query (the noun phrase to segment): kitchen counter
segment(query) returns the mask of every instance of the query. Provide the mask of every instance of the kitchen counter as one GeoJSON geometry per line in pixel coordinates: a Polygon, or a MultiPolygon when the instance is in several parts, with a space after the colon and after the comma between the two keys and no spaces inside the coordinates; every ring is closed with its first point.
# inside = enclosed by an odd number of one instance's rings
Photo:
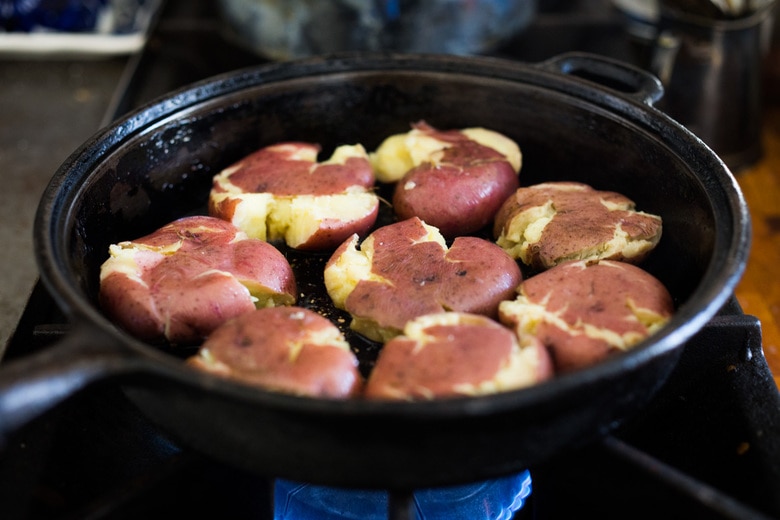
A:
{"type": "Polygon", "coordinates": [[[753,242],[745,274],[736,292],[737,298],[746,313],[756,316],[761,321],[764,352],[776,382],[780,388],[780,104],[773,101],[766,112],[763,133],[764,154],[762,160],[753,166],[738,173],[737,180],[743,191],[751,213],[753,228],[753,242]]]}
{"type": "Polygon", "coordinates": [[[35,211],[44,188],[61,163],[99,128],[128,60],[121,58],[75,60],[71,59],[34,59],[0,58],[0,165],[3,181],[0,197],[0,265],[4,266],[0,273],[0,358],[7,341],[13,332],[37,278],[37,269],[33,252],[32,233],[35,211]]]}

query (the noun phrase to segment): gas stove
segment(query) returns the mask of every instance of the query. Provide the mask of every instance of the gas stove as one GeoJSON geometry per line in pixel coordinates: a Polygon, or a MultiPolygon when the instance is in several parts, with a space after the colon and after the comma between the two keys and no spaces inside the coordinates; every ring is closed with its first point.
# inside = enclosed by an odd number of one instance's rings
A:
{"type": "MultiPolygon", "coordinates": [[[[387,493],[314,488],[305,493],[289,493],[305,484],[272,480],[230,467],[179,445],[148,421],[115,384],[105,383],[74,398],[26,427],[0,456],[0,499],[7,519],[104,519],[184,517],[274,518],[274,506],[300,511],[289,499],[304,500],[313,496],[323,503],[358,503],[368,495],[380,501],[380,511],[397,507],[401,512],[387,518],[410,518],[405,512],[441,500],[436,493],[443,493],[450,500],[477,500],[476,518],[530,519],[571,518],[585,511],[602,518],[657,518],[662,515],[674,518],[760,519],[780,518],[780,399],[762,353],[759,320],[743,313],[733,298],[687,345],[677,368],[645,411],[593,445],[563,453],[521,474],[454,488],[421,490],[411,497],[411,506],[387,493]]],[[[35,288],[7,353],[9,360],[42,349],[68,331],[64,320],[41,285],[35,288]]],[[[319,516],[278,518],[324,518],[319,516]]]]}
{"type": "MultiPolygon", "coordinates": [[[[278,481],[230,467],[176,443],[138,411],[117,383],[105,382],[78,395],[24,428],[0,456],[0,502],[5,519],[106,519],[182,517],[253,518],[324,518],[323,513],[313,516],[294,516],[324,505],[345,502],[363,509],[344,518],[411,519],[421,509],[426,518],[453,518],[452,507],[464,507],[455,518],[518,519],[573,518],[587,513],[593,518],[780,518],[780,397],[761,350],[761,327],[757,319],[744,313],[733,297],[713,320],[689,341],[671,378],[643,412],[593,444],[569,450],[519,474],[453,488],[417,490],[412,496],[322,488],[297,482],[278,481]],[[448,516],[434,516],[444,509],[448,516]]],[[[107,122],[167,91],[216,74],[260,63],[262,59],[224,39],[211,7],[197,2],[168,2],[144,51],[129,60],[126,73],[107,114],[107,122]]],[[[626,32],[620,16],[582,20],[553,10],[495,54],[532,63],[569,50],[586,50],[641,64],[644,48],[626,32]]],[[[66,321],[40,283],[35,288],[4,356],[8,361],[46,348],[69,330],[66,321]]]]}

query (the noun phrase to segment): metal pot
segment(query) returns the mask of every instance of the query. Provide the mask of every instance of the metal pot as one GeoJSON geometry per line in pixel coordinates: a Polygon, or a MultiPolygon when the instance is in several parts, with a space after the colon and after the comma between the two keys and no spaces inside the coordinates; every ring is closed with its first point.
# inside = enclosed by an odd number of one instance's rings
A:
{"type": "MultiPolygon", "coordinates": [[[[74,331],[38,356],[7,364],[0,371],[0,438],[5,439],[31,418],[98,381],[116,381],[141,410],[181,442],[225,462],[266,475],[332,485],[405,489],[478,480],[520,470],[561,452],[599,438],[642,409],[668,377],[686,343],[726,303],[744,270],[750,241],[750,218],[739,188],[726,166],[701,140],[651,105],[663,94],[659,81],[638,69],[604,58],[574,53],[533,65],[488,58],[400,55],[348,55],[263,66],[218,76],[160,98],[97,133],[63,163],[43,195],[35,224],[35,243],[42,281],[71,320],[74,331]],[[664,328],[632,350],[585,370],[565,375],[531,388],[491,396],[410,403],[324,400],[283,395],[252,388],[186,368],[178,357],[119,332],[97,307],[98,271],[110,243],[144,234],[181,215],[203,211],[214,173],[260,146],[288,139],[320,142],[326,150],[344,143],[361,142],[370,150],[389,134],[407,131],[410,122],[422,119],[442,129],[484,125],[517,140],[525,154],[521,185],[548,180],[575,180],[626,194],[642,209],[664,217],[664,237],[643,267],[665,282],[677,304],[676,314],[664,328]]],[[[301,278],[306,306],[328,305],[311,280],[301,278]]],[[[302,278],[325,260],[312,254],[295,260],[302,278]]]]}
{"type": "Polygon", "coordinates": [[[475,54],[492,50],[527,27],[536,14],[538,0],[328,0],[219,0],[218,5],[227,36],[246,48],[270,59],[284,60],[345,51],[372,51],[461,54],[475,54]]]}

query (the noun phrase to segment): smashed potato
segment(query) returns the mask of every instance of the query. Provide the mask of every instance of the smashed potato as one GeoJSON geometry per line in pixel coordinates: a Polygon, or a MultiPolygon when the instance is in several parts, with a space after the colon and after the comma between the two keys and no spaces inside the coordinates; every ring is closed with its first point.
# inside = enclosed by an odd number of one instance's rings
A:
{"type": "Polygon", "coordinates": [[[416,217],[437,228],[447,238],[473,233],[488,225],[505,199],[517,189],[522,155],[516,143],[500,133],[482,128],[440,131],[423,122],[419,122],[407,133],[390,136],[370,155],[377,179],[384,182],[396,182],[392,199],[394,211],[400,220],[416,217]]]}
{"type": "Polygon", "coordinates": [[[358,370],[358,362],[349,345],[337,327],[328,320],[315,312],[301,307],[292,306],[261,309],[240,316],[230,320],[215,330],[203,344],[196,355],[189,358],[186,363],[195,368],[274,391],[316,397],[341,398],[354,397],[362,391],[363,380],[358,370]]]}
{"type": "Polygon", "coordinates": [[[229,318],[263,307],[289,305],[296,301],[296,285],[292,269],[284,256],[269,243],[251,238],[228,222],[205,216],[196,216],[179,219],[144,237],[111,245],[108,259],[101,265],[99,299],[102,308],[113,322],[140,339],[152,341],[166,340],[175,344],[186,344],[198,342],[229,318]]]}
{"type": "Polygon", "coordinates": [[[365,395],[369,399],[415,400],[462,396],[486,395],[530,386],[552,377],[552,367],[548,353],[535,337],[525,335],[522,344],[512,331],[486,316],[465,313],[449,312],[418,317],[405,325],[403,334],[394,338],[384,345],[366,384],[365,395]]]}
{"type": "Polygon", "coordinates": [[[499,307],[499,318],[502,323],[514,327],[518,335],[529,334],[536,336],[550,351],[557,372],[566,372],[590,366],[611,354],[628,350],[660,329],[670,318],[674,309],[672,298],[665,286],[656,278],[639,267],[625,262],[603,260],[598,262],[575,261],[564,263],[524,280],[518,288],[518,295],[514,300],[502,302],[499,307]]]}
{"type": "Polygon", "coordinates": [[[313,143],[287,142],[266,147],[244,158],[215,176],[209,199],[209,214],[231,222],[252,237],[270,241],[282,240],[290,247],[301,250],[326,250],[334,248],[355,232],[361,236],[372,227],[378,215],[379,199],[373,191],[374,175],[367,153],[362,145],[342,145],[335,150],[330,158],[322,162],[316,162],[320,147],[313,143]]]}
{"type": "Polygon", "coordinates": [[[476,237],[457,237],[449,248],[438,230],[417,218],[409,219],[379,228],[369,235],[358,248],[358,236],[348,239],[336,250],[327,262],[324,273],[325,286],[335,306],[350,312],[352,329],[375,341],[385,341],[399,334],[407,322],[418,316],[446,311],[457,311],[496,316],[499,301],[513,297],[515,289],[522,279],[522,274],[516,262],[492,242],[476,237]]]}
{"type": "Polygon", "coordinates": [[[520,188],[505,201],[495,218],[494,229],[497,244],[515,258],[537,269],[547,269],[567,261],[609,259],[638,263],[652,251],[660,240],[662,232],[662,219],[658,216],[636,210],[634,202],[623,195],[614,192],[598,191],[585,184],[573,182],[549,182],[520,188]]]}

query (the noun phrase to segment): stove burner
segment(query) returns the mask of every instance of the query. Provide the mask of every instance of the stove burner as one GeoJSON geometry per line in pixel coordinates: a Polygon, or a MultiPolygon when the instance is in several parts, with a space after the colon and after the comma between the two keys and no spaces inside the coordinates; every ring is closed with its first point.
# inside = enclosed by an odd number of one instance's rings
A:
{"type": "MultiPolygon", "coordinates": [[[[414,492],[411,507],[416,514],[416,520],[449,520],[455,518],[474,520],[504,520],[512,518],[515,513],[523,507],[531,492],[531,475],[527,470],[514,475],[471,484],[418,490],[414,492]]],[[[387,491],[346,489],[300,483],[277,478],[275,485],[274,503],[275,507],[274,520],[384,520],[388,518],[391,497],[387,491]]]]}

